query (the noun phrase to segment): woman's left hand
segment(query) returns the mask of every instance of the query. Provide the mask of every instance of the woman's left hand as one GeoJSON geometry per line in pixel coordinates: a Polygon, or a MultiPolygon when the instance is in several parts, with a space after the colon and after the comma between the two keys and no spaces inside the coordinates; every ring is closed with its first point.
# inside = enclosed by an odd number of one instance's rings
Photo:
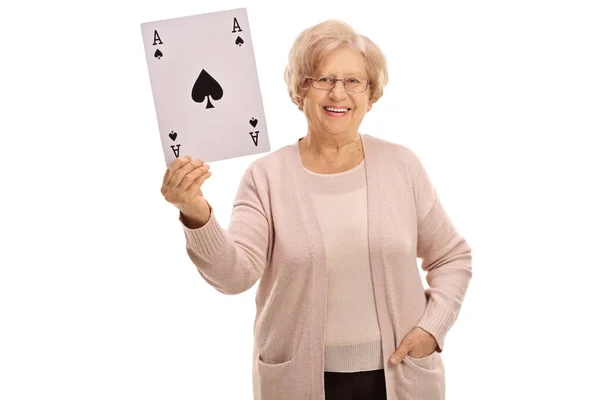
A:
{"type": "Polygon", "coordinates": [[[402,341],[399,346],[390,359],[390,363],[395,366],[403,360],[407,354],[414,358],[421,358],[426,357],[437,350],[437,340],[430,333],[419,327],[416,327],[408,333],[402,341]]]}

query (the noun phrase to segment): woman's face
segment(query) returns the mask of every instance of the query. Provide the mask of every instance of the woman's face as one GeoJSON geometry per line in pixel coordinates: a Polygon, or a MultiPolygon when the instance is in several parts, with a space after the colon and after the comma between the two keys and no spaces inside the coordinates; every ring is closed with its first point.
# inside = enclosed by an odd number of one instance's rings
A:
{"type": "MultiPolygon", "coordinates": [[[[334,88],[326,90],[314,88],[309,80],[306,84],[307,88],[306,96],[304,100],[304,110],[310,129],[333,135],[353,134],[357,132],[365,113],[371,109],[370,96],[370,86],[363,92],[359,93],[345,90],[342,80],[337,82],[334,88]],[[349,110],[339,113],[327,111],[325,107],[348,108],[349,110]]],[[[317,80],[324,75],[329,75],[339,79],[351,77],[357,77],[371,79],[367,75],[363,56],[359,50],[345,48],[336,50],[323,59],[312,78],[317,80]]]]}

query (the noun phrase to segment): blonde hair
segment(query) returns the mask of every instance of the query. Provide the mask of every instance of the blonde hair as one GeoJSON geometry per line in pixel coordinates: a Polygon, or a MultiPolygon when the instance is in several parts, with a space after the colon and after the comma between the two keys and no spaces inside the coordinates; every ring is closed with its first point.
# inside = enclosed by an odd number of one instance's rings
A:
{"type": "Polygon", "coordinates": [[[328,20],[306,29],[299,34],[289,52],[288,63],[284,71],[284,79],[287,85],[288,93],[294,104],[299,105],[305,95],[307,89],[304,83],[306,78],[312,76],[317,69],[319,64],[330,52],[342,48],[354,48],[360,50],[364,57],[368,77],[372,83],[370,86],[371,102],[375,103],[383,94],[384,88],[388,82],[387,61],[379,47],[367,37],[358,33],[348,24],[339,20],[328,20]]]}

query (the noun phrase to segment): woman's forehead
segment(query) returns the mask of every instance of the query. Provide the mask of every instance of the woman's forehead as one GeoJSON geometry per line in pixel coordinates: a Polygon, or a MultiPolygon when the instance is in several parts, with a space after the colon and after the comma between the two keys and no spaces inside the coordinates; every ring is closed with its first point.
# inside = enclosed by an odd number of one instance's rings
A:
{"type": "Polygon", "coordinates": [[[316,73],[320,76],[332,76],[337,77],[360,76],[366,76],[366,71],[354,70],[337,70],[317,69],[316,73]]]}

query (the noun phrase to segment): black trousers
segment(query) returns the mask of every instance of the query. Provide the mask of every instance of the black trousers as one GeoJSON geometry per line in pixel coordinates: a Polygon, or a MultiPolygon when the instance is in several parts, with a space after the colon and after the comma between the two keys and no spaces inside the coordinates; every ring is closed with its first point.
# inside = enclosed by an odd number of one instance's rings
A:
{"type": "Polygon", "coordinates": [[[384,369],[379,370],[352,372],[333,372],[325,371],[324,376],[324,381],[325,396],[326,400],[387,400],[385,386],[385,382],[384,369]]]}

